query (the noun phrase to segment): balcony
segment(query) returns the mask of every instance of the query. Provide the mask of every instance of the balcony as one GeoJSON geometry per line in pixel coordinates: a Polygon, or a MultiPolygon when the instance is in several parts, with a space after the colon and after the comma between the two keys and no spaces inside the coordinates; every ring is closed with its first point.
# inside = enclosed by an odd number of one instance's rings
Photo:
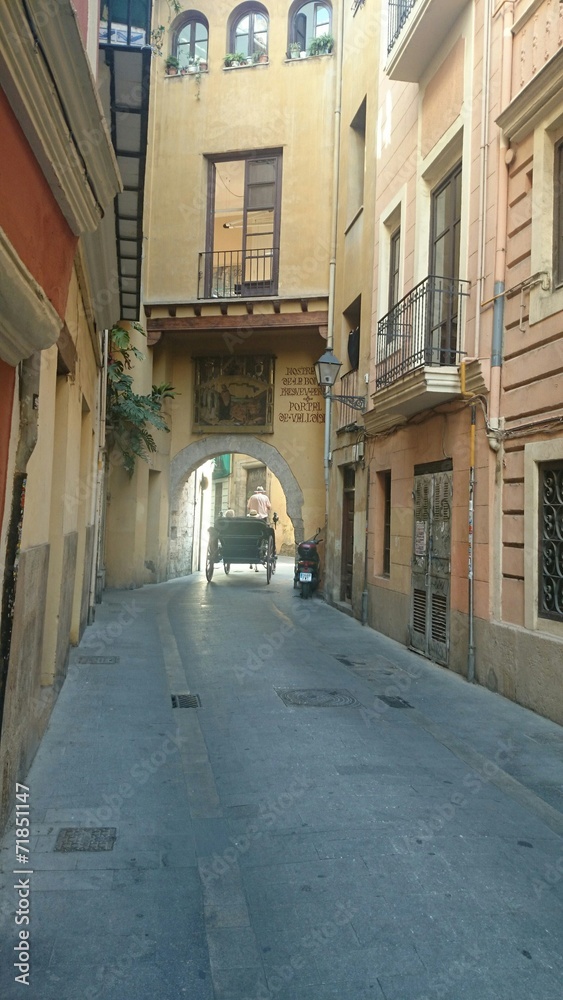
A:
{"type": "MultiPolygon", "coordinates": [[[[378,324],[376,352],[376,391],[373,397],[378,426],[402,421],[416,413],[459,396],[460,392],[459,366],[464,354],[459,348],[463,300],[469,293],[470,283],[463,280],[433,276],[429,276],[412,289],[378,324]]],[[[375,422],[372,414],[370,425],[375,422]]]]}
{"type": "Polygon", "coordinates": [[[390,79],[408,82],[419,82],[426,69],[443,44],[448,34],[464,9],[468,4],[468,0],[388,0],[388,43],[387,47],[388,59],[384,72],[390,79]]]}
{"type": "Polygon", "coordinates": [[[200,252],[199,257],[198,284],[198,299],[229,299],[238,297],[267,296],[278,295],[279,248],[262,248],[249,251],[231,250],[208,252],[200,252]]]}
{"type": "MultiPolygon", "coordinates": [[[[366,390],[365,384],[360,384],[360,379],[358,369],[354,369],[341,377],[337,391],[338,395],[354,397],[362,395],[366,390]]],[[[357,409],[343,401],[337,403],[338,408],[336,426],[339,431],[347,428],[357,427],[359,414],[357,409]]]]}

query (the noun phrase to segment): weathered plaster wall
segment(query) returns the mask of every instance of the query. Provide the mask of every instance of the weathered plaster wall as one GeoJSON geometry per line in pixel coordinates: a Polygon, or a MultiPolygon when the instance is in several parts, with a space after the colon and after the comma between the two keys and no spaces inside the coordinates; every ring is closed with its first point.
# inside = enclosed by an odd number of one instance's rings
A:
{"type": "Polygon", "coordinates": [[[52,693],[42,698],[41,679],[41,668],[49,554],[49,545],[40,545],[23,551],[20,556],[10,659],[2,725],[2,740],[0,744],[0,816],[5,819],[12,807],[14,782],[26,773],[44,730],[52,702],[52,693]]]}

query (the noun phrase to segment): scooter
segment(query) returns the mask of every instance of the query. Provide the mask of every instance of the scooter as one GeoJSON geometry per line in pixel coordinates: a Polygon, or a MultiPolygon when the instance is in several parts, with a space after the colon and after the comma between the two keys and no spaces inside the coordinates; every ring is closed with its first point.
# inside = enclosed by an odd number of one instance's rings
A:
{"type": "Polygon", "coordinates": [[[321,529],[320,527],[314,537],[298,544],[294,576],[294,588],[300,587],[300,597],[306,599],[311,597],[313,592],[318,586],[320,579],[320,559],[317,547],[322,540],[319,536],[321,529]]]}

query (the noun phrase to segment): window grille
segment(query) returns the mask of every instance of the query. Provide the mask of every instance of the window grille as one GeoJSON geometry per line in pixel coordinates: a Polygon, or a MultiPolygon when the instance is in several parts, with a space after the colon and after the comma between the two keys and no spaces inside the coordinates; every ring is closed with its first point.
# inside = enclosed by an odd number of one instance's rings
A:
{"type": "Polygon", "coordinates": [[[540,466],[539,541],[539,580],[538,613],[540,617],[563,621],[563,461],[547,465],[540,466]]]}

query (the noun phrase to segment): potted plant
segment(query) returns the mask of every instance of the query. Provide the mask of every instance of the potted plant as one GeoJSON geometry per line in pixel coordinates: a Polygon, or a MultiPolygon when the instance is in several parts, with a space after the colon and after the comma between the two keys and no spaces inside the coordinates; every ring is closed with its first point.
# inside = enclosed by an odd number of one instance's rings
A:
{"type": "Polygon", "coordinates": [[[295,59],[299,58],[300,51],[300,47],[298,43],[294,41],[290,44],[289,49],[290,58],[295,59]]]}
{"type": "Polygon", "coordinates": [[[166,74],[169,75],[177,75],[179,67],[179,60],[175,56],[171,55],[166,58],[165,62],[166,74]]]}
{"type": "Polygon", "coordinates": [[[327,54],[331,53],[334,45],[334,39],[329,33],[312,39],[309,45],[309,55],[314,56],[322,54],[327,54]]]}
{"type": "Polygon", "coordinates": [[[200,57],[191,58],[191,56],[188,61],[187,72],[193,74],[200,72],[200,57]]]}
{"type": "Polygon", "coordinates": [[[258,53],[258,57],[257,59],[258,63],[265,64],[269,62],[268,53],[266,52],[262,51],[258,53]]]}
{"type": "Polygon", "coordinates": [[[231,68],[245,64],[247,60],[246,56],[240,53],[227,53],[224,58],[224,64],[226,68],[231,68]]]}

